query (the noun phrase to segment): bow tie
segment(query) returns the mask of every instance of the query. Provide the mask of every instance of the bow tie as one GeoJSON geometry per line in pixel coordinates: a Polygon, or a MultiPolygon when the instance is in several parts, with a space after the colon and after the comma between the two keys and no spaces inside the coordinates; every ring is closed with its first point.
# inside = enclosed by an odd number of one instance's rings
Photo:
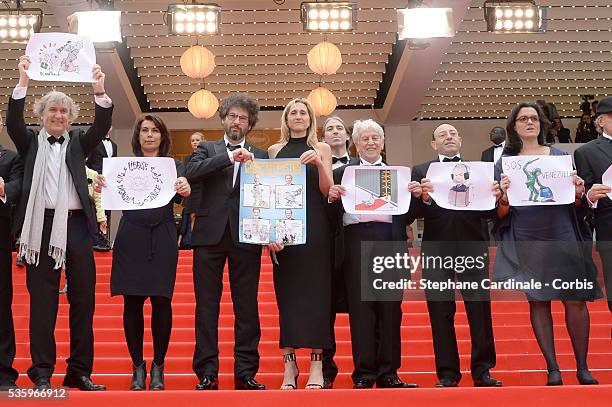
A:
{"type": "Polygon", "coordinates": [[[50,144],[52,145],[57,142],[62,145],[65,139],[64,136],[60,136],[59,138],[55,138],[54,136],[49,136],[47,139],[50,144]]]}
{"type": "Polygon", "coordinates": [[[443,162],[459,162],[461,160],[459,156],[456,156],[452,158],[445,157],[443,158],[443,162]]]}
{"type": "Polygon", "coordinates": [[[237,149],[241,148],[240,144],[236,145],[232,145],[228,143],[227,142],[226,146],[229,151],[233,151],[237,149]]]}
{"type": "Polygon", "coordinates": [[[495,147],[493,148],[500,148],[504,146],[501,144],[497,144],[493,146],[495,147]]]}
{"type": "Polygon", "coordinates": [[[347,164],[349,160],[348,157],[344,156],[342,157],[332,157],[332,164],[334,164],[338,162],[340,162],[344,164],[347,164]]]}

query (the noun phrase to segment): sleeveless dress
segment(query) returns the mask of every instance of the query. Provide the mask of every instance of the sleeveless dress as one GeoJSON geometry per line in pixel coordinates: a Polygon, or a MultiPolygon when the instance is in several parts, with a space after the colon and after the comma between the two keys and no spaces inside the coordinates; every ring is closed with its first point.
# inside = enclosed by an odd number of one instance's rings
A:
{"type": "MultiPolygon", "coordinates": [[[[274,283],[277,303],[279,311],[280,337],[280,347],[327,349],[332,347],[330,327],[331,299],[331,234],[326,208],[328,204],[326,199],[319,190],[318,169],[312,164],[306,164],[306,212],[307,216],[306,245],[285,246],[282,251],[276,253],[279,265],[274,264],[274,283]]],[[[292,138],[278,153],[276,158],[299,158],[301,154],[312,148],[307,145],[305,138],[292,138]]]]}
{"type": "MultiPolygon", "coordinates": [[[[178,243],[177,230],[174,219],[173,204],[181,199],[180,195],[175,195],[175,199],[171,200],[168,204],[160,208],[124,211],[119,225],[113,249],[113,253],[111,277],[111,296],[120,295],[147,296],[160,296],[172,299],[175,283],[178,258],[178,243]]],[[[184,167],[179,161],[175,160],[178,177],[184,176],[184,167]]]]}
{"type": "MultiPolygon", "coordinates": [[[[602,294],[596,279],[596,269],[592,259],[592,239],[584,233],[585,228],[580,224],[585,221],[577,216],[574,203],[566,205],[511,207],[508,216],[497,221],[493,231],[495,238],[499,242],[494,267],[493,276],[495,281],[513,280],[520,283],[528,283],[532,280],[542,284],[541,288],[523,288],[529,299],[542,301],[555,300],[572,300],[587,301],[601,298],[602,294]]],[[[501,159],[495,164],[495,179],[500,180],[502,171],[501,159]]],[[[566,155],[564,151],[551,147],[550,155],[566,155]]]]}

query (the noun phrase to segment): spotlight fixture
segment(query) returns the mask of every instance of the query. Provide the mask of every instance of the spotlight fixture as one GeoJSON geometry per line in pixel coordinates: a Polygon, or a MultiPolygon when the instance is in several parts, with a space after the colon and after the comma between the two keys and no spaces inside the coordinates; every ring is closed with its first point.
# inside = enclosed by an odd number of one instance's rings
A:
{"type": "Polygon", "coordinates": [[[221,8],[218,4],[194,4],[172,4],[168,5],[167,14],[168,33],[176,35],[219,35],[219,20],[221,8]]]}
{"type": "Polygon", "coordinates": [[[400,40],[405,39],[417,39],[436,38],[453,37],[455,34],[453,17],[451,8],[433,8],[422,6],[397,10],[398,18],[398,37],[400,40]]]}
{"type": "Polygon", "coordinates": [[[21,7],[21,1],[17,1],[17,8],[8,8],[0,10],[0,42],[7,43],[27,43],[32,33],[40,32],[42,24],[43,11],[41,9],[25,8],[21,7]]]}
{"type": "Polygon", "coordinates": [[[356,25],[357,3],[351,2],[303,2],[301,5],[301,19],[304,31],[311,32],[349,32],[356,29],[356,25]]]}
{"type": "Polygon", "coordinates": [[[484,3],[485,13],[485,19],[487,23],[487,31],[497,33],[531,33],[546,32],[547,7],[536,6],[535,1],[526,0],[512,1],[493,1],[489,0],[484,3]]]}
{"type": "Polygon", "coordinates": [[[97,50],[113,50],[118,42],[122,42],[121,25],[121,11],[114,10],[114,1],[110,0],[96,0],[98,9],[86,11],[75,12],[67,17],[68,23],[68,31],[71,33],[89,37],[97,50]]]}

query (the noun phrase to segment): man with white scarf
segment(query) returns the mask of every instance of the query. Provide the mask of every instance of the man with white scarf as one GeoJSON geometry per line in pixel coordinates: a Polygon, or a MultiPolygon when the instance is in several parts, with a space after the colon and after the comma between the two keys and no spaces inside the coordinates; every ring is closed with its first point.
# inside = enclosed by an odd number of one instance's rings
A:
{"type": "Polygon", "coordinates": [[[61,92],[51,91],[34,103],[34,114],[40,119],[41,127],[39,132],[27,128],[24,119],[25,98],[29,79],[27,73],[31,61],[27,55],[19,58],[19,81],[9,101],[6,126],[9,134],[24,162],[23,193],[15,215],[15,227],[21,229],[19,253],[25,257],[27,286],[30,296],[30,350],[32,362],[27,374],[38,389],[48,389],[56,361],[54,331],[58,308],[60,275],[62,266],[66,266],[68,281],[68,300],[70,304],[70,353],[63,385],[88,391],[105,390],[104,386],[93,384],[90,378],[93,362],[93,318],[95,302],[95,267],[92,248],[92,237],[97,228],[95,215],[89,198],[85,169],[85,158],[102,140],[111,126],[112,104],[104,89],[104,74],[99,65],[94,65],[92,75],[95,100],[95,116],[93,124],[86,133],[79,129],[69,131],[70,124],[78,117],[78,107],[71,98],[61,92]]]}

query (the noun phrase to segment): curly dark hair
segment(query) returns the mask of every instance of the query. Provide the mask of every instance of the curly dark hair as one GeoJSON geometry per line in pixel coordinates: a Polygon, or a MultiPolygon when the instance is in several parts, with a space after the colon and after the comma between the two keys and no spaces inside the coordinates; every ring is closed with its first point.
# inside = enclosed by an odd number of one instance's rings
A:
{"type": "Polygon", "coordinates": [[[550,127],[550,123],[542,109],[537,103],[531,102],[521,102],[513,108],[507,119],[506,128],[508,139],[503,152],[504,155],[514,156],[519,154],[523,146],[522,140],[516,131],[515,127],[517,116],[521,109],[526,108],[531,108],[535,109],[539,117],[540,127],[540,132],[537,137],[538,145],[549,145],[546,141],[546,135],[550,127]]]}
{"type": "Polygon", "coordinates": [[[249,120],[249,128],[253,128],[258,120],[258,115],[260,107],[257,101],[256,101],[246,94],[238,92],[230,95],[222,101],[219,111],[219,116],[223,121],[232,107],[236,106],[244,109],[248,112],[249,120]]]}
{"type": "Polygon", "coordinates": [[[161,118],[154,114],[146,113],[148,114],[143,114],[136,120],[133,131],[133,136],[131,142],[133,154],[138,157],[142,157],[143,155],[142,149],[139,138],[142,123],[146,120],[153,122],[160,131],[161,137],[161,142],[158,154],[159,157],[167,157],[169,153],[171,145],[171,141],[167,127],[161,118]]]}

